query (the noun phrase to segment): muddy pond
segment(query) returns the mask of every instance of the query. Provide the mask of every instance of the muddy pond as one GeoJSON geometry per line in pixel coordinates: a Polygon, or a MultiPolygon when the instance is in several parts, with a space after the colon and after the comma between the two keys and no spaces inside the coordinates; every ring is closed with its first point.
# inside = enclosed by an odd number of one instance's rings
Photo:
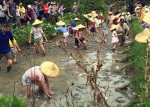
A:
{"type": "MultiPolygon", "coordinates": [[[[7,63],[5,59],[4,58],[1,62],[2,66],[2,70],[0,72],[0,95],[4,95],[9,94],[13,95],[14,94],[19,97],[23,97],[24,95],[23,84],[22,86],[21,78],[25,71],[29,68],[35,65],[39,65],[44,61],[51,61],[55,63],[59,66],[60,70],[60,75],[56,78],[49,78],[50,84],[52,88],[52,89],[55,93],[54,97],[52,99],[48,99],[45,94],[38,94],[35,92],[31,94],[36,95],[35,102],[36,102],[36,106],[38,105],[41,107],[67,107],[66,102],[66,96],[68,96],[69,100],[74,102],[75,105],[82,104],[84,104],[84,107],[93,107],[92,103],[93,99],[93,95],[91,89],[89,85],[86,85],[86,80],[87,80],[85,72],[78,66],[74,60],[70,57],[61,49],[56,45],[56,41],[54,38],[51,43],[45,43],[45,47],[47,52],[46,56],[42,56],[39,54],[35,54],[34,47],[29,46],[23,47],[21,47],[21,51],[17,57],[18,63],[19,64],[13,64],[13,66],[10,72],[6,72],[7,63]],[[70,90],[72,90],[72,98],[70,95],[70,90]],[[69,88],[69,92],[66,92],[68,88],[69,88]]],[[[120,68],[120,67],[124,65],[123,63],[116,63],[115,60],[116,59],[123,57],[124,56],[116,53],[118,52],[111,52],[111,48],[112,46],[111,41],[111,37],[109,34],[107,44],[103,45],[102,49],[101,50],[102,57],[105,58],[104,63],[101,70],[99,72],[98,81],[100,85],[99,87],[103,90],[105,90],[109,85],[109,91],[106,95],[106,97],[108,104],[112,107],[120,107],[126,104],[131,101],[134,97],[132,94],[132,91],[128,88],[126,91],[118,92],[114,89],[123,85],[129,81],[130,77],[131,76],[124,73],[125,72],[117,73],[113,72],[120,68]],[[126,76],[126,78],[123,77],[126,76]]],[[[98,42],[99,44],[101,34],[99,33],[98,33],[94,36],[87,36],[88,40],[88,45],[86,50],[81,47],[79,49],[83,57],[86,66],[89,71],[91,70],[91,66],[97,62],[97,57],[96,59],[97,54],[98,42]]],[[[79,58],[79,56],[73,46],[73,37],[69,36],[71,37],[68,37],[69,41],[69,45],[66,49],[71,53],[77,58],[79,58]]],[[[60,44],[63,45],[62,38],[60,38],[56,40],[58,41],[60,41],[60,44]]],[[[33,86],[34,90],[36,90],[39,88],[37,86],[33,86]]],[[[34,100],[30,96],[29,101],[30,101],[34,100]]],[[[119,51],[123,50],[125,48],[119,48],[119,51]]],[[[30,103],[28,107],[31,107],[30,103]]]]}

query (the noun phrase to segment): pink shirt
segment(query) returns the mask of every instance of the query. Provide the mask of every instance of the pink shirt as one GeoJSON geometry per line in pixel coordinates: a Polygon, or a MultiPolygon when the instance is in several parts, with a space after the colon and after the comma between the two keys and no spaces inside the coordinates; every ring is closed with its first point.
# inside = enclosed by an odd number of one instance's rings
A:
{"type": "Polygon", "coordinates": [[[45,80],[44,76],[40,69],[40,66],[36,66],[34,67],[33,67],[29,69],[25,72],[25,75],[29,77],[31,80],[35,80],[38,79],[40,81],[45,81],[45,80]]]}

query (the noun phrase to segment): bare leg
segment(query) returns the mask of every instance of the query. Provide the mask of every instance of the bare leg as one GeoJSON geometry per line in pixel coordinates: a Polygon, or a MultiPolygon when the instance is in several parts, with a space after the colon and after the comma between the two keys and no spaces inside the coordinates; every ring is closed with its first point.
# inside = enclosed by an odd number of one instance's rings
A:
{"type": "Polygon", "coordinates": [[[38,45],[35,45],[35,49],[36,53],[39,53],[38,45]]]}
{"type": "Polygon", "coordinates": [[[25,87],[24,85],[25,94],[24,98],[28,98],[28,97],[30,93],[31,86],[30,85],[26,85],[25,87]]]}
{"type": "Polygon", "coordinates": [[[12,63],[12,59],[8,59],[8,62],[7,71],[8,73],[11,69],[12,63]]]}
{"type": "Polygon", "coordinates": [[[43,44],[40,44],[40,47],[44,55],[45,55],[46,52],[43,44]]]}

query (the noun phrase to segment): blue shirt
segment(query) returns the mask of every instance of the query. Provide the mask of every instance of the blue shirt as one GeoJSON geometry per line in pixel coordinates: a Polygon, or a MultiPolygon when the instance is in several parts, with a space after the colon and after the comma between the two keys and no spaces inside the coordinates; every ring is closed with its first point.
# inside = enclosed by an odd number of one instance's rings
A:
{"type": "Polygon", "coordinates": [[[11,51],[9,44],[9,39],[12,40],[13,40],[13,36],[11,31],[7,31],[4,35],[1,29],[0,31],[0,54],[6,54],[11,51]]]}
{"type": "Polygon", "coordinates": [[[64,33],[68,32],[68,28],[66,27],[60,26],[56,28],[55,29],[55,30],[59,30],[63,33],[64,33]]]}
{"type": "Polygon", "coordinates": [[[75,23],[74,21],[71,25],[72,27],[76,27],[77,25],[76,21],[75,23]]]}
{"type": "Polygon", "coordinates": [[[102,28],[105,30],[107,30],[107,27],[105,22],[102,23],[102,28]]]}

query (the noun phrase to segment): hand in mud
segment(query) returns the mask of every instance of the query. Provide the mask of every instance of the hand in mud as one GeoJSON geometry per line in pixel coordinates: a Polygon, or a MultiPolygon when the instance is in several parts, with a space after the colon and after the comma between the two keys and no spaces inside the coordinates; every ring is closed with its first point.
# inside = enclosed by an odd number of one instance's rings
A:
{"type": "Polygon", "coordinates": [[[50,89],[49,92],[49,94],[52,95],[54,95],[54,91],[53,93],[50,89]]]}
{"type": "Polygon", "coordinates": [[[47,98],[52,98],[52,96],[50,95],[46,95],[49,97],[47,98]]]}
{"type": "Polygon", "coordinates": [[[48,42],[47,38],[45,41],[48,42]]]}

